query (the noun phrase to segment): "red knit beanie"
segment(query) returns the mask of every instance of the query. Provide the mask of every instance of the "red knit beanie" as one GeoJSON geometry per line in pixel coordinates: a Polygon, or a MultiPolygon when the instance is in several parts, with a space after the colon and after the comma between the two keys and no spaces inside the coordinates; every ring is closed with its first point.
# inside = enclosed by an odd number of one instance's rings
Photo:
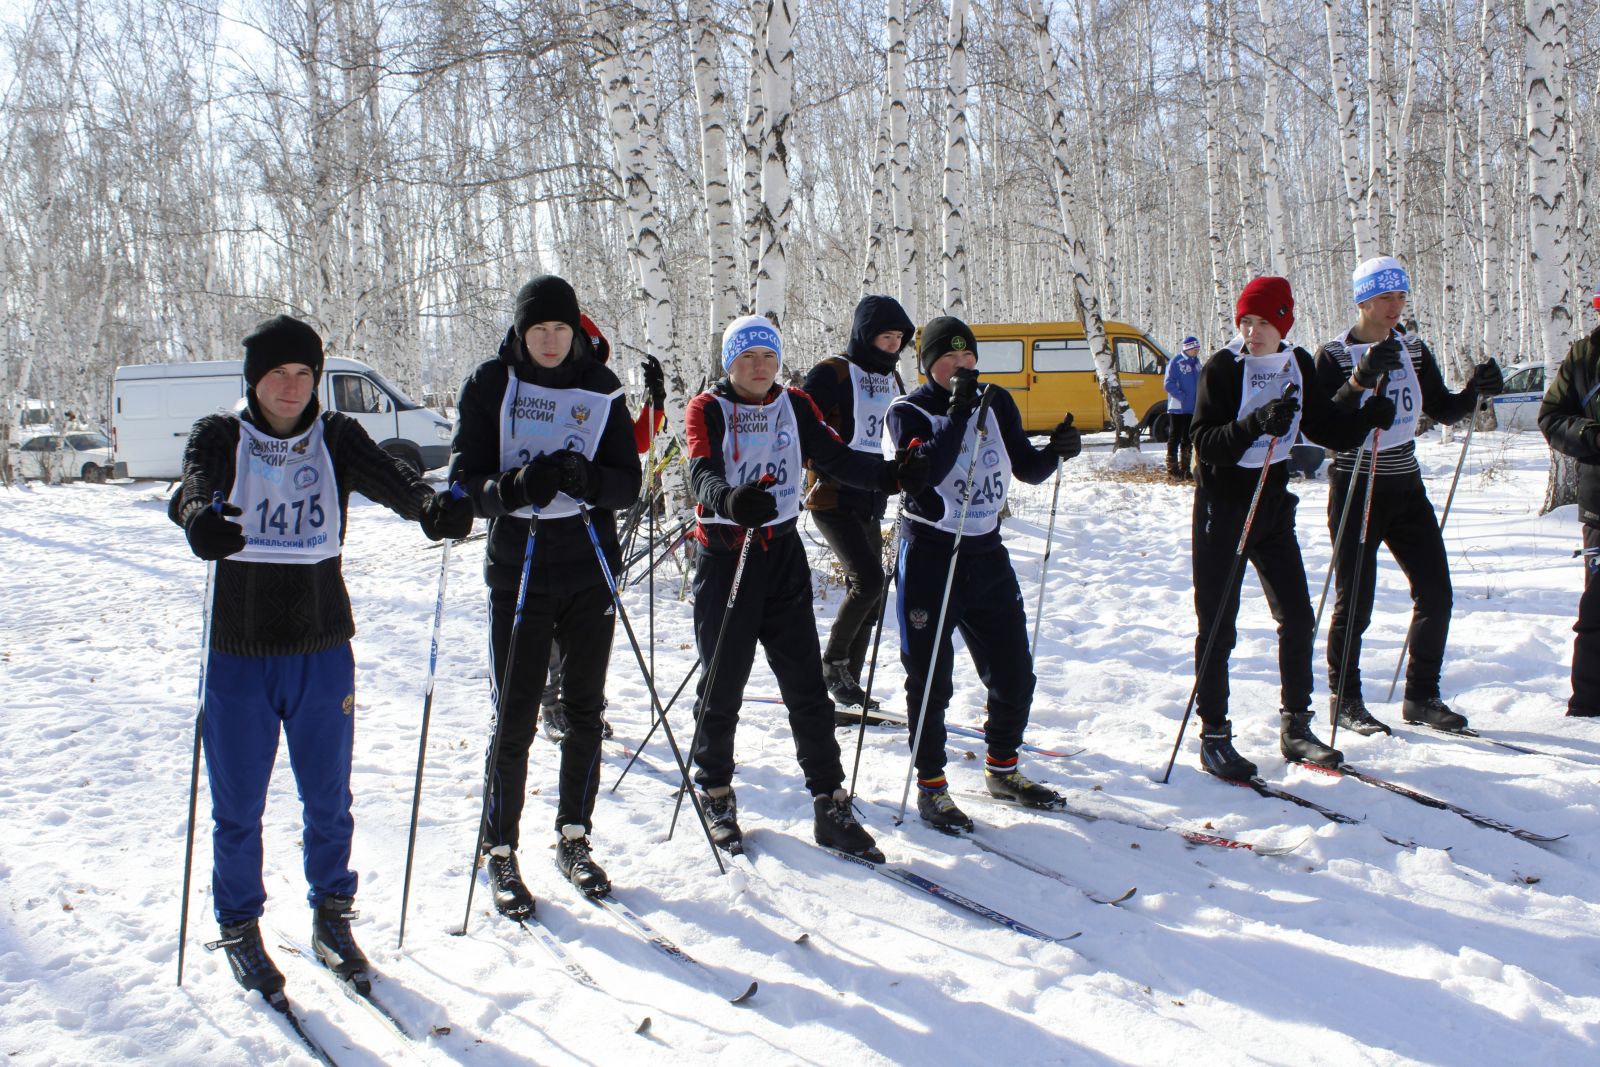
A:
{"type": "Polygon", "coordinates": [[[1290,285],[1287,279],[1275,276],[1262,276],[1254,279],[1245,286],[1238,299],[1235,318],[1236,326],[1245,315],[1254,315],[1267,320],[1283,335],[1288,335],[1294,321],[1294,302],[1290,285]]]}

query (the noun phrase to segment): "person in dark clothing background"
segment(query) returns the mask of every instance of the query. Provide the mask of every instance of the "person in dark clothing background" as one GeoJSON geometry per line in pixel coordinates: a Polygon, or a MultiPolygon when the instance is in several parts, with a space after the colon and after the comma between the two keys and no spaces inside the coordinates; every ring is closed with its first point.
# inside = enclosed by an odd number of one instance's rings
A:
{"type": "Polygon", "coordinates": [[[693,581],[695,635],[703,669],[697,682],[698,739],[692,754],[714,843],[733,852],[743,848],[733,787],[735,735],[743,693],[759,642],[778,682],[807,789],[813,797],[814,837],[820,844],[863,856],[882,856],[853,813],[833,724],[834,709],[823,681],[809,564],[796,525],[801,500],[800,473],[806,461],[845,485],[887,493],[918,490],[926,481],[926,460],[910,456],[893,462],[850,449],[829,427],[805,392],[776,384],[783,352],[778,331],[764,316],[745,316],[731,322],[724,332],[722,362],[728,376],[691,400],[686,415],[690,482],[697,503],[699,554],[693,581]],[[749,551],[724,637],[724,619],[742,548],[749,551]]]}
{"type": "MultiPolygon", "coordinates": [[[[1573,344],[1552,380],[1540,407],[1538,425],[1552,448],[1575,459],[1578,464],[1578,517],[1582,525],[1585,584],[1579,603],[1571,672],[1572,690],[1565,714],[1575,717],[1600,717],[1600,476],[1600,350],[1600,325],[1573,344]]],[[[1600,287],[1596,288],[1592,300],[1595,311],[1600,315],[1600,287]]]]}
{"type": "MultiPolygon", "coordinates": [[[[1336,767],[1343,757],[1311,732],[1313,617],[1302,555],[1295,533],[1296,496],[1287,490],[1289,445],[1300,432],[1324,447],[1354,448],[1372,426],[1387,426],[1395,418],[1393,401],[1374,397],[1356,413],[1346,413],[1316,387],[1312,356],[1282,340],[1293,324],[1293,295],[1286,278],[1258,277],[1243,288],[1235,309],[1241,336],[1209,357],[1200,376],[1192,434],[1199,463],[1192,521],[1192,567],[1197,621],[1195,710],[1201,720],[1201,764],[1218,777],[1240,780],[1254,777],[1258,768],[1235,750],[1229,712],[1228,662],[1234,647],[1243,569],[1232,567],[1256,487],[1262,491],[1243,555],[1255,568],[1278,630],[1280,683],[1280,750],[1284,758],[1336,767]],[[1214,626],[1216,632],[1209,660],[1204,654],[1214,626]],[[1263,472],[1270,451],[1271,467],[1263,472]]],[[[1376,380],[1372,362],[1386,353],[1363,357],[1362,380],[1376,380]]]]}
{"type": "Polygon", "coordinates": [[[1398,329],[1408,298],[1409,278],[1399,263],[1389,256],[1364,261],[1351,275],[1358,322],[1343,334],[1323,344],[1316,354],[1317,390],[1351,410],[1371,397],[1376,378],[1361,371],[1360,360],[1372,349],[1382,347],[1388,395],[1398,409],[1393,424],[1380,434],[1364,558],[1355,562],[1362,547],[1358,531],[1372,465],[1371,448],[1338,452],[1330,474],[1328,518],[1330,536],[1336,536],[1349,492],[1358,493],[1334,560],[1335,592],[1326,651],[1331,705],[1340,727],[1366,735],[1391,731],[1364,706],[1359,665],[1362,637],[1371,619],[1375,591],[1378,547],[1385,544],[1407,577],[1414,605],[1402,715],[1405,721],[1459,732],[1468,721],[1445,704],[1440,697],[1440,678],[1452,607],[1452,588],[1447,556],[1437,518],[1422,479],[1413,441],[1420,413],[1445,424],[1471,416],[1481,397],[1497,395],[1502,389],[1501,371],[1492,359],[1479,365],[1461,393],[1450,392],[1430,348],[1413,331],[1398,329]],[[1363,471],[1354,471],[1359,456],[1363,471]]]}
{"type": "Polygon", "coordinates": [[[526,918],[536,906],[521,876],[517,857],[530,747],[537,727],[539,703],[555,641],[562,664],[561,700],[569,725],[562,740],[555,821],[557,867],[583,893],[601,897],[610,891],[610,880],[590,850],[608,664],[615,620],[610,591],[579,509],[586,508],[613,574],[620,564],[614,514],[636,500],[642,478],[632,423],[618,378],[600,361],[582,328],[577,296],[565,280],[544,274],[529,281],[516,295],[513,322],[496,357],[475,368],[461,388],[450,478],[466,489],[478,513],[490,520],[484,570],[489,592],[491,684],[500,747],[488,775],[489,791],[483,841],[495,905],[510,918],[526,918]],[[529,536],[534,542],[514,660],[502,693],[529,536]]]}
{"type": "MultiPolygon", "coordinates": [[[[862,674],[884,590],[883,535],[881,526],[889,496],[877,490],[852,488],[814,468],[809,471],[805,506],[845,572],[846,593],[822,653],[824,677],[832,697],[838,705],[862,708],[867,697],[861,687],[862,674]]],[[[852,450],[881,457],[884,421],[890,403],[905,391],[895,368],[898,356],[913,339],[915,327],[900,304],[892,296],[867,295],[856,306],[846,352],[820,361],[806,376],[801,388],[814,401],[827,423],[852,450]]],[[[840,713],[835,720],[840,726],[857,723],[859,717],[840,713]]],[[[869,724],[876,721],[871,714],[880,704],[875,700],[867,711],[869,724]]]]}
{"type": "Polygon", "coordinates": [[[239,984],[270,997],[283,989],[284,979],[266,952],[257,921],[264,912],[262,817],[281,730],[304,811],[303,854],[313,918],[312,947],[319,961],[358,987],[370,981],[369,964],[349,930],[358,877],[349,865],[353,832],[350,783],[355,715],[352,611],[340,568],[350,492],[357,491],[420,526],[434,540],[465,537],[472,525],[471,505],[446,493],[436,493],[404,464],[380,449],[357,421],[337,412],[321,412],[316,396],[324,361],[322,339],[309,324],[282,315],[261,323],[244,340],[245,410],[239,415],[209,415],[195,423],[185,450],[182,482],[168,509],[198,557],[217,562],[201,730],[213,811],[213,904],[222,938],[206,947],[223,949],[239,984]]]}

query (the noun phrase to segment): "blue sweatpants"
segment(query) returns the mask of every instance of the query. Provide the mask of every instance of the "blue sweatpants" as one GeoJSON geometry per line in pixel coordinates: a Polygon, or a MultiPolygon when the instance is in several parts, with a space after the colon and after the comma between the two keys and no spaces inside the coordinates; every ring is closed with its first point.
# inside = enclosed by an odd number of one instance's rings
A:
{"type": "Polygon", "coordinates": [[[278,657],[247,657],[212,651],[207,672],[202,737],[212,801],[214,910],[219,924],[234,923],[262,915],[266,894],[263,882],[262,820],[281,727],[288,740],[289,759],[303,807],[303,859],[312,907],[328,895],[355,895],[358,875],[349,867],[353,829],[350,782],[353,743],[354,663],[349,643],[322,652],[278,657]]]}

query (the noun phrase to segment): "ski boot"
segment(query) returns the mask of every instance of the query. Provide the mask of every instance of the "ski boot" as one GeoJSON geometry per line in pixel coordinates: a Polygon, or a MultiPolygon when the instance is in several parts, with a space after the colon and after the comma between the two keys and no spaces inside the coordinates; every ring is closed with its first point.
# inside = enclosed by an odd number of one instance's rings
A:
{"type": "Polygon", "coordinates": [[[989,793],[997,798],[1013,801],[1023,806],[1045,809],[1063,806],[1065,798],[1061,794],[1047,787],[1032,781],[1020,773],[1014,762],[1008,767],[986,766],[984,780],[989,793]]]}
{"type": "Polygon", "coordinates": [[[349,922],[358,915],[352,910],[353,898],[345,895],[330,895],[322,899],[314,909],[312,936],[312,947],[318,959],[342,980],[348,982],[363,996],[371,991],[370,963],[353,938],[349,922]]]}
{"type": "Polygon", "coordinates": [[[1406,722],[1430,727],[1447,732],[1462,732],[1467,729],[1468,721],[1465,717],[1455,712],[1438,697],[1431,697],[1421,700],[1405,699],[1402,706],[1402,716],[1406,722]]]}
{"type": "Polygon", "coordinates": [[[874,838],[855,817],[849,794],[841,788],[828,795],[815,796],[814,801],[814,839],[820,845],[863,858],[876,863],[885,862],[886,857],[876,846],[874,838]]]}
{"type": "Polygon", "coordinates": [[[543,705],[541,709],[542,731],[546,739],[556,744],[562,743],[570,728],[570,723],[564,705],[558,702],[553,704],[543,705]]]}
{"type": "Polygon", "coordinates": [[[1240,755],[1233,746],[1232,740],[1231,723],[1225,720],[1215,726],[1209,725],[1202,726],[1200,756],[1203,769],[1214,776],[1235,781],[1247,781],[1257,776],[1257,766],[1240,755]]]}
{"type": "Polygon", "coordinates": [[[1338,726],[1365,736],[1370,736],[1380,733],[1387,735],[1392,733],[1391,729],[1385,724],[1374,718],[1359,697],[1346,698],[1341,702],[1336,695],[1331,701],[1338,726]]]}
{"type": "Polygon", "coordinates": [[[267,954],[261,937],[258,920],[251,918],[235,923],[220,925],[221,939],[206,943],[204,947],[209,951],[223,950],[230,968],[239,984],[247,990],[255,991],[270,1000],[284,989],[285,978],[267,954]]]}
{"type": "Polygon", "coordinates": [[[924,784],[919,780],[917,787],[917,806],[918,814],[924,822],[945,833],[957,834],[974,830],[974,823],[956,804],[949,792],[948,786],[942,778],[935,784],[924,784]]]}
{"type": "Polygon", "coordinates": [[[1296,712],[1281,711],[1280,750],[1285,759],[1292,762],[1302,762],[1336,769],[1343,761],[1342,753],[1319,740],[1311,730],[1312,713],[1308,710],[1296,712]]]}
{"type": "Polygon", "coordinates": [[[563,875],[584,895],[597,899],[609,895],[612,886],[604,870],[592,859],[589,843],[583,826],[575,824],[563,825],[556,847],[556,865],[563,875]]]}
{"type": "Polygon", "coordinates": [[[521,922],[532,917],[536,907],[535,900],[523,881],[516,855],[509,845],[498,845],[488,850],[484,857],[490,887],[496,909],[503,915],[515,921],[521,922]]]}
{"type": "Polygon", "coordinates": [[[733,789],[729,786],[709,787],[701,795],[702,806],[708,821],[713,845],[735,855],[743,854],[742,831],[737,822],[737,804],[733,789]]]}

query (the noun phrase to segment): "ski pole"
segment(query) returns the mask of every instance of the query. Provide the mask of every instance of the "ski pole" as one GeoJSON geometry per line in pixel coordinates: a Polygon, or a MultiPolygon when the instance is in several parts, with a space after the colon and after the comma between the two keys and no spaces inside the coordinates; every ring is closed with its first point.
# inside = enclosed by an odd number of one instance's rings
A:
{"type": "MultiPolygon", "coordinates": [[[[870,706],[877,662],[890,587],[894,575],[900,539],[900,528],[903,520],[904,496],[903,491],[899,497],[892,535],[893,541],[884,574],[874,631],[863,698],[861,716],[858,728],[857,745],[850,780],[849,795],[853,802],[856,794],[855,787],[862,755],[867,721],[867,710],[870,706]]],[[[923,445],[920,440],[914,439],[907,445],[907,452],[913,451],[923,445]]]]}
{"type": "Polygon", "coordinates": [[[986,416],[995,395],[995,386],[991,383],[985,387],[979,400],[976,414],[976,428],[963,491],[960,518],[953,540],[949,565],[936,626],[933,632],[934,639],[911,748],[899,812],[895,820],[896,825],[903,823],[915,770],[916,758],[925,724],[936,669],[943,642],[945,622],[959,556],[959,550],[971,501],[971,490],[978,457],[980,440],[985,436],[986,416]]]}
{"type": "MultiPolygon", "coordinates": [[[[1320,631],[1320,622],[1323,615],[1334,572],[1334,564],[1338,557],[1354,496],[1355,483],[1361,472],[1367,455],[1370,437],[1363,441],[1356,454],[1344,503],[1341,508],[1340,518],[1333,540],[1329,568],[1326,574],[1313,624],[1313,640],[1320,631]]],[[[1333,475],[1331,470],[1329,477],[1331,487],[1333,475]]]]}
{"type": "MultiPolygon", "coordinates": [[[[643,673],[657,722],[661,725],[680,772],[685,789],[689,788],[689,771],[660,703],[651,672],[647,669],[644,656],[635,635],[620,597],[616,583],[593,524],[588,505],[580,501],[577,506],[608,587],[618,619],[622,624],[639,667],[643,673]]],[[[720,873],[726,872],[711,835],[709,825],[698,796],[692,796],[691,800],[720,873]]]]}
{"type": "MultiPolygon", "coordinates": [[[[202,733],[205,710],[205,690],[209,663],[216,567],[216,561],[208,559],[202,606],[202,635],[198,690],[194,730],[185,855],[180,906],[180,925],[177,960],[177,983],[180,987],[183,981],[187,925],[195,830],[199,770],[202,746],[202,733]]],[[[215,512],[222,513],[224,494],[219,490],[213,492],[210,508],[215,512]]]]}
{"type": "MultiPolygon", "coordinates": [[[[655,410],[653,397],[646,405],[647,424],[650,435],[647,452],[647,469],[649,480],[645,491],[652,496],[649,502],[648,543],[653,546],[657,535],[656,524],[656,502],[654,498],[655,466],[655,410]]],[[[647,590],[649,654],[649,675],[653,680],[655,673],[655,594],[654,567],[647,570],[647,590]]]]}
{"type": "Polygon", "coordinates": [[[686,675],[662,710],[661,717],[653,719],[651,726],[609,792],[615,792],[642,754],[656,730],[674,706],[688,684],[699,671],[700,662],[697,658],[686,675]]]}
{"type": "MultiPolygon", "coordinates": [[[[723,648],[752,544],[759,528],[744,528],[744,538],[732,578],[729,593],[712,652],[702,683],[701,693],[696,702],[694,712],[694,727],[691,738],[690,759],[693,760],[701,734],[705,710],[711,698],[723,648]]],[[[671,840],[681,808],[684,789],[694,792],[686,779],[677,796],[667,838],[671,840]]],[[[756,479],[755,484],[764,488],[775,483],[775,478],[769,474],[756,479]]]]}
{"type": "MultiPolygon", "coordinates": [[[[424,685],[424,699],[402,892],[402,901],[397,948],[403,948],[403,944],[418,823],[425,757],[434,691],[436,668],[453,538],[445,538],[442,544],[438,588],[433,615],[428,664],[424,685]]],[[[459,484],[453,483],[449,491],[457,500],[465,497],[466,493],[459,484]]]]}
{"type": "MultiPolygon", "coordinates": [[[[1356,557],[1353,567],[1350,588],[1354,596],[1346,622],[1344,647],[1341,654],[1338,690],[1330,714],[1330,730],[1328,746],[1332,748],[1336,741],[1338,725],[1337,709],[1343,705],[1350,671],[1350,657],[1357,628],[1354,616],[1359,614],[1361,580],[1368,537],[1380,447],[1381,429],[1373,427],[1371,456],[1356,557]]],[[[1387,381],[1387,374],[1379,379],[1374,391],[1374,396],[1383,396],[1387,381]]],[[[1335,557],[1330,572],[1338,566],[1335,557]]],[[[1353,494],[1353,483],[1350,488],[1353,494]]]]}
{"type": "MultiPolygon", "coordinates": [[[[1482,398],[1475,407],[1458,458],[1439,525],[1441,535],[1449,516],[1454,497],[1475,428],[1478,417],[1482,410],[1482,398]]],[[[1408,628],[1396,665],[1385,702],[1393,702],[1399,675],[1406,660],[1410,636],[1408,628]]]]}
{"type": "Polygon", "coordinates": [[[469,860],[469,888],[462,926],[457,936],[466,935],[470,919],[472,898],[475,887],[477,869],[485,834],[495,768],[503,732],[503,713],[511,684],[516,652],[529,585],[539,517],[536,511],[529,519],[529,527],[513,623],[507,644],[506,656],[495,701],[494,725],[484,775],[483,796],[474,849],[469,860]]]}
{"type": "MultiPolygon", "coordinates": [[[[1262,470],[1250,502],[1221,600],[1217,607],[1196,670],[1195,681],[1191,689],[1169,761],[1160,780],[1164,785],[1168,781],[1196,700],[1199,685],[1210,659],[1221,623],[1240,577],[1247,542],[1271,467],[1273,455],[1280,437],[1272,437],[1269,442],[1262,466],[1262,470]]],[[[1291,383],[1284,391],[1283,396],[1291,397],[1298,387],[1291,383]]]]}
{"type": "Polygon", "coordinates": [[[1036,657],[1037,642],[1040,628],[1047,570],[1052,547],[1053,531],[1056,522],[1061,478],[1064,465],[1064,460],[1058,456],[1052,492],[1051,506],[1039,576],[1039,584],[1036,602],[1035,618],[1030,641],[1030,659],[1036,657]]]}

